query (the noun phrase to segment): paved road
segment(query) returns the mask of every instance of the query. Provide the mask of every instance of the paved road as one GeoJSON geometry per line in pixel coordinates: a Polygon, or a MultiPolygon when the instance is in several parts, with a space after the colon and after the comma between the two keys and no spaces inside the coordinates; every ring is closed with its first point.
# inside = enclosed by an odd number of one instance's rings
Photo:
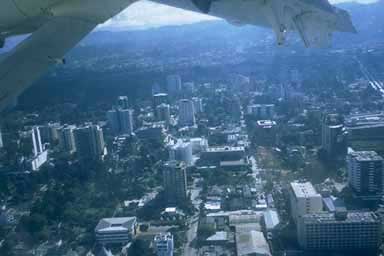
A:
{"type": "Polygon", "coordinates": [[[189,224],[189,228],[186,235],[187,237],[187,241],[184,246],[184,251],[183,255],[186,256],[196,256],[198,255],[198,251],[197,250],[194,246],[193,244],[195,240],[197,235],[198,221],[198,214],[197,214],[190,219],[189,224]]]}

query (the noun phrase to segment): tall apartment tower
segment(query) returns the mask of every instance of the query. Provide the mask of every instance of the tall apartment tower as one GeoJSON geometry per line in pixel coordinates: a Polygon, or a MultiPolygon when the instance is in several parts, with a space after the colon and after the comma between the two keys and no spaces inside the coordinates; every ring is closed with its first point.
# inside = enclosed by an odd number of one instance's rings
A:
{"type": "Polygon", "coordinates": [[[127,96],[119,96],[117,100],[117,107],[121,109],[128,109],[129,107],[129,101],[127,96]]]}
{"type": "Polygon", "coordinates": [[[76,143],[76,150],[80,157],[87,158],[102,158],[105,154],[105,144],[104,140],[103,131],[98,125],[85,125],[87,126],[80,127],[74,130],[75,139],[76,143]]]}
{"type": "Polygon", "coordinates": [[[384,162],[383,158],[373,151],[352,151],[352,150],[348,153],[347,157],[348,179],[349,185],[352,189],[355,195],[360,198],[366,200],[375,200],[379,199],[383,196],[384,192],[384,162]]]}
{"type": "Polygon", "coordinates": [[[338,156],[345,156],[346,150],[346,137],[344,133],[344,126],[340,115],[336,114],[329,114],[324,116],[322,123],[322,148],[326,151],[328,158],[338,158],[338,156]]]}
{"type": "Polygon", "coordinates": [[[154,248],[157,256],[173,256],[174,247],[174,243],[173,236],[171,233],[168,233],[164,234],[159,234],[154,237],[154,248]]]}
{"type": "Polygon", "coordinates": [[[195,114],[194,105],[192,101],[187,99],[183,99],[179,101],[179,120],[178,122],[179,126],[183,127],[186,126],[194,126],[195,124],[195,114]]]}
{"type": "Polygon", "coordinates": [[[167,200],[170,204],[174,204],[176,205],[181,204],[185,202],[187,198],[187,184],[186,165],[185,163],[176,161],[169,161],[165,163],[163,170],[163,182],[165,194],[167,200]]]}
{"type": "Polygon", "coordinates": [[[131,109],[126,109],[116,108],[118,109],[113,109],[107,112],[107,119],[110,126],[114,134],[129,134],[133,133],[134,126],[134,122],[133,115],[134,111],[131,109]]]}
{"type": "Polygon", "coordinates": [[[290,183],[290,193],[291,213],[292,217],[296,223],[306,214],[322,212],[323,207],[322,198],[320,194],[318,194],[312,184],[308,182],[303,183],[295,182],[290,183]]]}
{"type": "Polygon", "coordinates": [[[76,129],[76,126],[72,125],[67,125],[60,128],[58,133],[59,137],[59,145],[61,149],[62,150],[70,154],[76,152],[76,146],[74,134],[74,130],[76,129]]]}
{"type": "Polygon", "coordinates": [[[182,85],[181,77],[178,75],[168,75],[166,81],[167,79],[167,90],[170,95],[176,95],[181,91],[182,85]]]}
{"type": "Polygon", "coordinates": [[[164,103],[159,105],[156,108],[156,116],[158,121],[162,121],[166,123],[166,125],[169,125],[170,121],[170,105],[164,103]]]}
{"type": "Polygon", "coordinates": [[[197,97],[193,97],[192,99],[194,107],[195,113],[202,113],[203,111],[203,102],[201,98],[197,97]]]}

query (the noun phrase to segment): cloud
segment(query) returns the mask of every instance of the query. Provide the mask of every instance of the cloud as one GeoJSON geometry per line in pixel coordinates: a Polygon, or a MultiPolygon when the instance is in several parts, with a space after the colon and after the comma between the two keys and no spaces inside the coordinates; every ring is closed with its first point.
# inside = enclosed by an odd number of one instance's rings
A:
{"type": "MultiPolygon", "coordinates": [[[[146,0],[143,0],[132,5],[120,14],[98,27],[98,29],[105,30],[118,30],[141,29],[171,25],[181,25],[216,19],[216,18],[209,16],[188,11],[186,11],[171,7],[154,3],[146,0]]],[[[331,4],[336,4],[346,2],[356,2],[366,4],[376,2],[376,0],[330,0],[331,4]]]]}

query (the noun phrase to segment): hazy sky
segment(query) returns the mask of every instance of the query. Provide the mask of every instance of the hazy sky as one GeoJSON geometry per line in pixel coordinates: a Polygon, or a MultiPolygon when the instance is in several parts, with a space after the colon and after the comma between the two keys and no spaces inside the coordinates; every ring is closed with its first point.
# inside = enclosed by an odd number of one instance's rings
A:
{"type": "MultiPolygon", "coordinates": [[[[197,14],[166,6],[153,3],[146,0],[143,0],[131,6],[124,11],[122,13],[111,20],[100,26],[101,29],[114,30],[137,29],[162,26],[167,25],[175,25],[188,24],[206,20],[214,19],[215,18],[205,15],[197,14]]],[[[366,3],[371,3],[377,0],[356,0],[353,2],[366,3]]],[[[331,3],[350,2],[354,0],[330,0],[331,3]]]]}

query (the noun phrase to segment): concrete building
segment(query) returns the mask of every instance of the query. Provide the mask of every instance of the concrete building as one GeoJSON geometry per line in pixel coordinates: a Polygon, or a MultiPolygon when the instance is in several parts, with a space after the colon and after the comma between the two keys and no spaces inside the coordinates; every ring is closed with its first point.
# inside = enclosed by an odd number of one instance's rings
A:
{"type": "Polygon", "coordinates": [[[236,255],[239,256],[270,256],[272,255],[268,244],[262,232],[254,230],[249,231],[241,232],[236,232],[236,255]]]}
{"type": "Polygon", "coordinates": [[[204,138],[192,138],[191,137],[190,142],[192,145],[192,150],[193,154],[201,153],[202,152],[207,150],[208,148],[208,140],[204,138]]]}
{"type": "Polygon", "coordinates": [[[53,143],[58,141],[59,137],[59,130],[61,127],[60,123],[47,123],[49,124],[45,125],[39,127],[40,131],[41,138],[43,143],[53,143]]]}
{"type": "Polygon", "coordinates": [[[76,150],[79,156],[83,158],[97,158],[101,159],[107,154],[104,139],[103,132],[102,128],[97,125],[85,125],[74,130],[75,141],[76,145],[76,150]]]}
{"type": "Polygon", "coordinates": [[[183,127],[186,126],[194,126],[196,121],[195,120],[195,114],[194,105],[192,101],[187,99],[183,99],[179,101],[179,118],[178,122],[179,126],[183,127]]]}
{"type": "Polygon", "coordinates": [[[250,115],[251,115],[258,119],[264,119],[262,120],[269,119],[273,119],[275,115],[275,105],[273,104],[252,104],[247,107],[247,114],[250,115]]]}
{"type": "Polygon", "coordinates": [[[121,109],[129,109],[129,100],[127,96],[119,96],[117,100],[117,107],[121,109]]]}
{"type": "Polygon", "coordinates": [[[59,146],[61,149],[61,150],[70,154],[76,152],[76,144],[74,135],[74,131],[76,128],[76,126],[72,125],[66,125],[62,127],[61,127],[58,132],[59,138],[59,146]]]}
{"type": "Polygon", "coordinates": [[[167,90],[170,95],[174,96],[178,94],[181,90],[182,86],[182,81],[180,76],[178,75],[168,75],[166,79],[167,85],[167,90]]]}
{"type": "Polygon", "coordinates": [[[210,147],[201,153],[201,157],[200,159],[205,162],[212,164],[217,164],[218,166],[220,162],[227,161],[237,161],[241,160],[245,158],[245,148],[241,146],[237,147],[223,146],[219,146],[217,147],[210,147]]]}
{"type": "Polygon", "coordinates": [[[202,113],[203,111],[203,101],[202,99],[197,97],[193,97],[192,99],[194,107],[195,113],[202,113]]]}
{"type": "Polygon", "coordinates": [[[384,114],[382,113],[376,114],[370,113],[368,114],[363,114],[353,115],[346,117],[345,122],[345,126],[347,133],[347,138],[348,146],[355,150],[362,151],[375,151],[380,154],[384,154],[384,114]]]}
{"type": "Polygon", "coordinates": [[[307,214],[321,212],[323,208],[322,198],[320,194],[316,192],[315,188],[313,186],[310,182],[301,183],[297,182],[292,182],[290,185],[290,195],[291,213],[293,220],[297,223],[300,218],[307,214]]]}
{"type": "Polygon", "coordinates": [[[193,163],[192,145],[189,141],[177,140],[177,142],[168,146],[169,152],[169,159],[171,160],[175,160],[184,162],[187,166],[191,166],[193,163]]]}
{"type": "Polygon", "coordinates": [[[156,117],[158,121],[162,121],[165,122],[166,125],[169,125],[170,123],[171,114],[170,113],[170,105],[164,103],[159,105],[156,108],[156,117]]]}
{"type": "Polygon", "coordinates": [[[379,218],[375,213],[369,212],[348,212],[344,210],[333,213],[323,212],[304,215],[298,222],[298,240],[301,247],[306,250],[312,250],[317,252],[322,251],[349,251],[355,255],[376,255],[374,254],[369,254],[377,251],[381,243],[381,222],[379,218]]]}
{"type": "Polygon", "coordinates": [[[365,200],[378,200],[383,196],[384,192],[384,162],[383,158],[373,151],[356,151],[350,150],[347,156],[348,179],[349,185],[352,189],[355,195],[356,196],[365,200]]]}
{"type": "Polygon", "coordinates": [[[325,151],[328,157],[329,158],[336,159],[340,157],[345,157],[347,147],[346,140],[346,135],[342,119],[338,114],[328,114],[323,117],[322,126],[322,147],[325,151]]]}
{"type": "Polygon", "coordinates": [[[117,108],[118,109],[113,109],[107,112],[107,119],[113,133],[116,134],[131,134],[133,133],[134,125],[133,114],[133,110],[129,109],[125,109],[117,108]]]}
{"type": "Polygon", "coordinates": [[[187,199],[187,184],[186,165],[185,163],[176,161],[170,161],[165,164],[163,170],[163,182],[165,194],[168,203],[177,205],[185,203],[187,199]]]}
{"type": "Polygon", "coordinates": [[[169,98],[167,93],[156,93],[158,94],[154,94],[152,100],[153,110],[155,110],[157,106],[161,105],[162,104],[169,104],[169,98]]]}
{"type": "Polygon", "coordinates": [[[47,162],[48,158],[48,154],[47,150],[44,149],[41,138],[39,127],[35,126],[30,131],[24,132],[21,135],[21,140],[22,146],[25,151],[27,155],[24,156],[26,159],[27,168],[33,171],[35,171],[39,170],[41,166],[47,162]]]}
{"type": "Polygon", "coordinates": [[[154,246],[155,252],[157,256],[173,256],[174,247],[174,243],[173,236],[171,233],[166,233],[164,234],[159,234],[154,237],[154,246]]]}
{"type": "Polygon", "coordinates": [[[124,217],[122,218],[105,218],[99,221],[99,222],[95,229],[95,233],[96,241],[100,244],[104,245],[113,244],[126,244],[132,241],[136,233],[137,222],[136,217],[124,217]]]}

